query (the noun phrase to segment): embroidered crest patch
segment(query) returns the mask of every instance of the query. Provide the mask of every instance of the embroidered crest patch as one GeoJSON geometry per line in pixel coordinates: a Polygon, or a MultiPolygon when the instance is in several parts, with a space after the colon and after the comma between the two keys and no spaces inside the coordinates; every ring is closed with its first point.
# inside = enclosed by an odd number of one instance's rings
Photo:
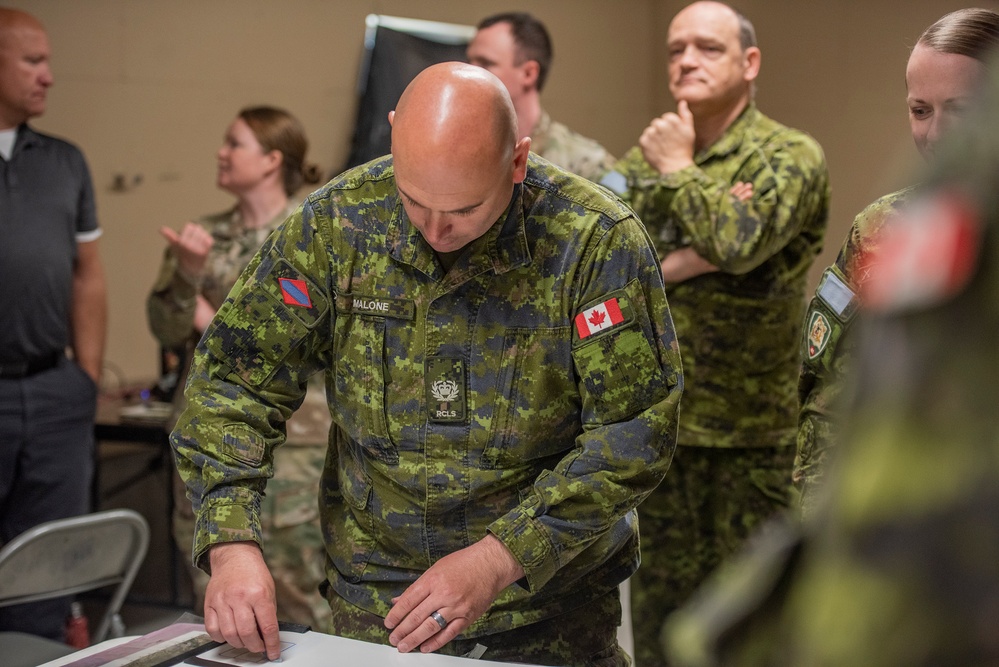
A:
{"type": "Polygon", "coordinates": [[[426,372],[425,379],[429,420],[436,422],[464,422],[466,413],[465,378],[465,367],[463,359],[447,357],[428,357],[426,364],[426,372]]]}
{"type": "Polygon", "coordinates": [[[830,323],[823,313],[819,311],[814,311],[809,322],[807,338],[807,347],[809,359],[814,359],[822,353],[828,343],[831,333],[830,323]]]}
{"type": "Polygon", "coordinates": [[[288,278],[279,278],[284,303],[288,305],[310,308],[312,304],[305,281],[288,278]]]}

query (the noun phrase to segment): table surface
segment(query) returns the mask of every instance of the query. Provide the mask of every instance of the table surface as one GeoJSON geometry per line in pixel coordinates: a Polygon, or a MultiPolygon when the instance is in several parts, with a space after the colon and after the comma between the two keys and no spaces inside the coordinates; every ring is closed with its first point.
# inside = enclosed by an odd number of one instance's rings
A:
{"type": "MultiPolygon", "coordinates": [[[[98,400],[95,424],[95,435],[97,440],[105,440],[162,444],[167,444],[169,433],[165,426],[171,414],[164,412],[168,404],[154,402],[144,403],[140,400],[109,397],[102,397],[98,400]]],[[[331,420],[329,409],[321,392],[310,391],[303,403],[286,422],[287,444],[294,446],[325,446],[328,441],[331,420]]]]}
{"type": "Polygon", "coordinates": [[[159,445],[167,443],[169,434],[165,427],[168,415],[155,418],[150,417],[141,419],[124,417],[121,413],[124,408],[141,405],[141,401],[102,397],[98,399],[95,423],[95,438],[99,441],[103,440],[146,443],[159,445]]]}
{"type": "MultiPolygon", "coordinates": [[[[433,654],[410,653],[401,655],[394,647],[364,642],[316,632],[296,633],[282,631],[282,667],[315,667],[330,665],[330,656],[336,656],[336,664],[364,666],[443,667],[509,667],[510,663],[500,663],[487,660],[478,660],[433,654]]],[[[127,643],[143,641],[143,637],[123,637],[109,640],[44,664],[39,667],[91,667],[104,663],[97,655],[111,649],[118,649],[106,657],[115,661],[111,664],[127,664],[140,656],[136,653],[130,658],[121,656],[127,643]]],[[[209,661],[180,663],[184,665],[211,664],[220,667],[235,665],[274,664],[260,660],[260,656],[225,645],[200,654],[209,661]]]]}

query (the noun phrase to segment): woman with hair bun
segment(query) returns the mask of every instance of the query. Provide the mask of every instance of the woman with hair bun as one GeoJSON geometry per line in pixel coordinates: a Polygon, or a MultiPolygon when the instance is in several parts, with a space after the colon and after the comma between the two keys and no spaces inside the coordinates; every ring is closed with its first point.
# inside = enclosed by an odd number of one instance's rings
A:
{"type": "MultiPolygon", "coordinates": [[[[237,202],[226,211],[184,223],[178,231],[166,226],[159,231],[168,243],[156,282],[146,304],[151,332],[165,349],[178,351],[185,362],[174,398],[173,423],[183,408],[183,384],[192,350],[247,265],[269,235],[293,212],[299,202],[294,196],[303,185],[319,183],[320,169],[305,162],[308,143],[301,123],[287,111],[266,105],[243,108],[229,125],[217,154],[217,186],[235,196],[237,202]]],[[[268,548],[265,557],[275,581],[279,619],[305,624],[322,631],[328,630],[329,606],[317,589],[325,579],[323,542],[318,520],[318,481],[324,462],[330,419],[321,384],[310,388],[302,407],[287,421],[287,444],[277,449],[274,459],[275,473],[262,508],[262,528],[268,548]]],[[[173,535],[179,549],[190,561],[194,532],[194,513],[178,475],[174,475],[173,535]]],[[[190,564],[197,611],[202,608],[209,576],[190,564]]]]}
{"type": "MultiPolygon", "coordinates": [[[[868,261],[880,229],[920,190],[917,185],[879,198],[857,216],[835,263],[825,271],[806,314],[801,349],[803,364],[799,384],[800,408],[796,458],[791,478],[799,491],[802,516],[809,517],[816,507],[817,489],[826,470],[826,458],[835,443],[833,410],[843,387],[843,379],[851,359],[849,338],[845,335],[859,304],[859,292],[878,269],[868,261]]],[[[923,32],[911,52],[906,71],[907,106],[912,137],[921,157],[932,162],[938,141],[953,125],[960,122],[969,104],[986,80],[986,64],[999,43],[999,13],[985,9],[970,8],[954,11],[942,17],[923,32]]]]}
{"type": "Polygon", "coordinates": [[[217,154],[217,186],[236,196],[236,202],[232,208],[183,225],[179,231],[164,226],[159,232],[168,242],[166,254],[147,306],[151,331],[165,348],[181,347],[194,336],[196,341],[208,325],[242,271],[270,233],[289,216],[299,202],[290,199],[305,182],[318,183],[318,167],[304,165],[307,142],[301,123],[286,111],[272,107],[258,106],[243,109],[230,124],[217,154]]]}

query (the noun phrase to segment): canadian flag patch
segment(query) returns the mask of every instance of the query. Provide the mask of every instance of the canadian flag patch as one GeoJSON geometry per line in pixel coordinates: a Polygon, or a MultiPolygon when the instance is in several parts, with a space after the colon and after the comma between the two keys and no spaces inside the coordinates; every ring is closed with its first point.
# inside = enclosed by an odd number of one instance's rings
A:
{"type": "Polygon", "coordinates": [[[575,323],[580,339],[584,338],[613,327],[623,322],[624,318],[617,298],[612,298],[593,306],[576,315],[575,323]]]}
{"type": "Polygon", "coordinates": [[[976,208],[961,193],[944,191],[933,198],[914,205],[898,220],[882,228],[878,245],[874,251],[872,261],[878,266],[873,278],[862,285],[865,304],[873,309],[889,311],[914,307],[924,307],[944,301],[964,289],[976,268],[981,243],[980,216],[976,208]]]}

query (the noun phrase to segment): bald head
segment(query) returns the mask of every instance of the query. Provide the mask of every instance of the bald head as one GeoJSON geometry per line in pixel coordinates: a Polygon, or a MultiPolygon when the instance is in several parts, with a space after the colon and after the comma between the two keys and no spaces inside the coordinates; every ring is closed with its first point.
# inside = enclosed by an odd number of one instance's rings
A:
{"type": "Polygon", "coordinates": [[[48,39],[43,26],[36,18],[20,10],[0,8],[0,129],[9,129],[43,113],[45,109],[48,88],[53,82],[49,61],[50,54],[48,39]]]}
{"type": "Polygon", "coordinates": [[[397,148],[436,151],[455,157],[488,156],[503,159],[508,158],[516,141],[516,115],[508,92],[499,79],[483,69],[462,63],[450,62],[432,66],[421,72],[404,91],[394,112],[392,136],[393,155],[397,148]]]}
{"type": "Polygon", "coordinates": [[[392,151],[396,182],[408,215],[436,251],[449,252],[462,247],[486,231],[508,206],[514,185],[525,178],[530,139],[517,140],[517,119],[508,91],[499,79],[484,69],[463,63],[450,62],[431,66],[419,74],[405,90],[390,118],[392,126],[392,151]]]}
{"type": "Polygon", "coordinates": [[[39,20],[30,14],[20,10],[0,7],[0,49],[2,49],[10,38],[12,32],[17,30],[26,29],[44,32],[44,27],[39,20]]]}

